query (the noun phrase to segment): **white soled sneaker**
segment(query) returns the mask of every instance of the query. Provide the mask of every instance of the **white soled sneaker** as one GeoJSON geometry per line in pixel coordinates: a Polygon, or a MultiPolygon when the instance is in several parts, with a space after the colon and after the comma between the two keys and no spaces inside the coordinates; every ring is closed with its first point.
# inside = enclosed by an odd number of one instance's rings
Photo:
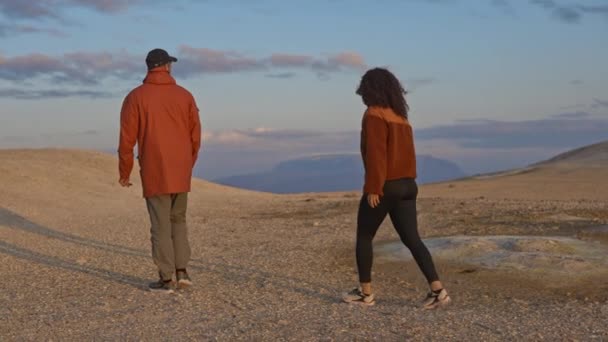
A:
{"type": "Polygon", "coordinates": [[[423,309],[433,309],[439,306],[445,305],[451,302],[451,299],[445,289],[441,289],[441,290],[429,292],[423,303],[423,309]]]}
{"type": "Polygon", "coordinates": [[[176,271],[177,288],[180,289],[184,289],[189,287],[192,285],[192,281],[189,276],[186,270],[184,269],[180,269],[176,271]]]}
{"type": "Polygon", "coordinates": [[[356,288],[345,294],[342,296],[344,302],[351,303],[360,304],[370,306],[375,304],[375,298],[373,294],[368,295],[364,294],[360,288],[356,288]]]}

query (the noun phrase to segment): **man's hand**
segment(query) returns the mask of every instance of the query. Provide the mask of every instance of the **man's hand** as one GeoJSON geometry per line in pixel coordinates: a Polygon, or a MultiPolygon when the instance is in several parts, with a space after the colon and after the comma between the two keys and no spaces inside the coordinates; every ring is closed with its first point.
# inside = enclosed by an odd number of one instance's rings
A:
{"type": "Polygon", "coordinates": [[[119,184],[123,187],[128,187],[132,186],[132,184],[129,179],[130,178],[122,178],[120,179],[119,180],[119,184]]]}
{"type": "Polygon", "coordinates": [[[375,208],[379,205],[380,201],[380,196],[376,194],[368,194],[367,198],[368,204],[369,204],[371,208],[375,208]]]}

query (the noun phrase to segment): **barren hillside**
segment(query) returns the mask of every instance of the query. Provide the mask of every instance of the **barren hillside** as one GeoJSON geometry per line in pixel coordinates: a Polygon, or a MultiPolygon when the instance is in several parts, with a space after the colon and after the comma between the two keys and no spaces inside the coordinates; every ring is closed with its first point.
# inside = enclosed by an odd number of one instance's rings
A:
{"type": "Polygon", "coordinates": [[[438,197],[471,198],[482,196],[495,199],[523,199],[546,200],[608,200],[608,141],[584,147],[567,152],[550,159],[525,168],[474,177],[452,182],[445,182],[426,186],[420,194],[425,197],[438,197]]]}
{"type": "Polygon", "coordinates": [[[66,150],[0,150],[0,272],[5,280],[0,290],[0,340],[172,340],[178,335],[181,340],[410,340],[551,340],[562,339],[599,340],[608,338],[604,323],[608,317],[608,303],[604,253],[608,248],[598,240],[606,234],[587,227],[608,225],[606,182],[592,169],[577,169],[576,174],[586,173],[592,181],[574,177],[566,183],[559,169],[480,180],[474,180],[421,187],[419,230],[435,254],[438,269],[454,299],[453,306],[427,313],[418,308],[427,288],[414,262],[404,257],[408,252],[394,249],[397,238],[388,220],[378,234],[374,272],[378,304],[370,308],[354,307],[340,302],[340,294],[356,285],[354,247],[358,193],[275,195],[245,191],[194,180],[188,216],[193,257],[189,269],[195,284],[191,289],[167,296],[146,292],[146,284],[157,276],[150,255],[149,223],[136,172],[132,189],[117,186],[117,162],[114,156],[94,152],[66,150]],[[557,260],[575,273],[545,272],[548,260],[557,260]],[[592,242],[594,253],[574,254],[592,242]],[[500,268],[484,263],[489,254],[500,268]],[[561,237],[519,239],[521,235],[561,237]],[[490,239],[485,235],[510,235],[490,239]],[[523,269],[516,262],[528,261],[523,269]]]}
{"type": "Polygon", "coordinates": [[[608,141],[604,141],[599,143],[594,144],[575,149],[558,155],[548,160],[535,164],[534,166],[548,167],[560,165],[562,166],[585,167],[608,167],[608,141]]]}

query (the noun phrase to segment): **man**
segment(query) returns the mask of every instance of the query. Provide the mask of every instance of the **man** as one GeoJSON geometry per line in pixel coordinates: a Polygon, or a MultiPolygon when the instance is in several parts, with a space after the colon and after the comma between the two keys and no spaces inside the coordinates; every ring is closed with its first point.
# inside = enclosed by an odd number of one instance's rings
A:
{"type": "Polygon", "coordinates": [[[190,258],[190,249],[187,234],[186,220],[187,196],[191,189],[192,170],[196,162],[201,141],[201,128],[198,110],[193,96],[185,89],[177,85],[175,80],[171,75],[171,65],[178,60],[160,48],[149,51],[146,60],[148,72],[142,84],[127,95],[122,106],[120,122],[119,162],[120,186],[131,187],[130,176],[134,162],[133,148],[137,142],[138,148],[138,159],[143,190],[151,222],[152,257],[158,268],[160,279],[156,282],[149,284],[149,290],[172,293],[174,289],[173,274],[175,273],[178,288],[185,288],[192,284],[186,269],[190,258]]]}

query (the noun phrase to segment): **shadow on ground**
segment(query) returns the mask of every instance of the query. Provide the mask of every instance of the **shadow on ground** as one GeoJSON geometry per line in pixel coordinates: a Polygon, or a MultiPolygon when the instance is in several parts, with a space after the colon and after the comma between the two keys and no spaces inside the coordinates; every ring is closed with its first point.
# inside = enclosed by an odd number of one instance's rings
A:
{"type": "MultiPolygon", "coordinates": [[[[297,278],[283,276],[276,274],[222,263],[206,262],[199,259],[192,259],[189,268],[201,271],[215,273],[228,280],[241,282],[243,278],[260,283],[266,283],[328,302],[333,303],[337,301],[337,296],[324,294],[320,292],[335,293],[336,289],[297,278]],[[302,286],[293,285],[298,284],[302,286]]],[[[31,221],[5,208],[0,207],[0,225],[58,240],[100,250],[134,257],[151,258],[149,253],[142,250],[114,244],[101,242],[54,230],[31,221]]],[[[130,285],[142,290],[146,288],[148,280],[123,274],[110,270],[101,269],[83,265],[51,256],[44,255],[0,240],[0,252],[11,256],[43,265],[78,272],[123,284],[130,285]]]]}

